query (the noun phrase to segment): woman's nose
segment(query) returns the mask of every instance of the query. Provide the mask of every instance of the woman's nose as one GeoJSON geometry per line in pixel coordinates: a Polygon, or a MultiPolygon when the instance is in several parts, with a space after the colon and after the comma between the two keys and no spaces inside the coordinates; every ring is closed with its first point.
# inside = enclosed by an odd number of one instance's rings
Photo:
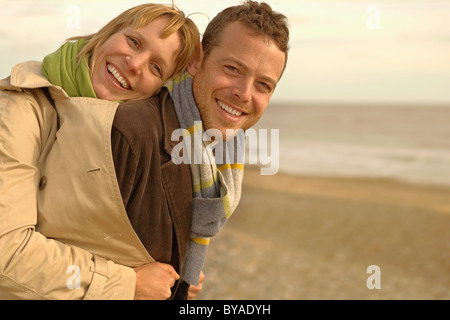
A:
{"type": "Polygon", "coordinates": [[[126,56],[125,59],[127,65],[131,72],[132,71],[133,73],[140,74],[142,71],[143,67],[145,64],[145,57],[142,55],[134,55],[132,56],[126,56]]]}

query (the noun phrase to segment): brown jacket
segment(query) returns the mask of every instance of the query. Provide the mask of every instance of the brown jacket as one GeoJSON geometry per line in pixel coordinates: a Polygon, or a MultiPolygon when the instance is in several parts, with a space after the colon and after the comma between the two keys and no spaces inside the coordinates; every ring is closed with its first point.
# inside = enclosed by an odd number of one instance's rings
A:
{"type": "Polygon", "coordinates": [[[173,103],[168,94],[168,90],[164,88],[159,95],[144,101],[122,103],[117,110],[113,124],[112,137],[112,148],[115,167],[126,210],[134,229],[152,257],[157,261],[172,264],[179,274],[186,253],[190,230],[192,193],[190,167],[185,164],[175,165],[171,160],[171,151],[178,141],[171,141],[171,135],[179,126],[173,103]]]}

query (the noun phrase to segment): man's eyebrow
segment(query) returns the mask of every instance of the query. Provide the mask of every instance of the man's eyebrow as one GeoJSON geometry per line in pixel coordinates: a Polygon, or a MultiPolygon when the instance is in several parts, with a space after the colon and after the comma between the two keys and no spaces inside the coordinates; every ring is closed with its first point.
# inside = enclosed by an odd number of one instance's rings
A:
{"type": "Polygon", "coordinates": [[[220,62],[224,64],[226,64],[228,63],[237,65],[239,68],[240,69],[246,71],[248,70],[248,67],[242,62],[238,59],[233,57],[225,57],[227,58],[223,58],[220,62]]]}

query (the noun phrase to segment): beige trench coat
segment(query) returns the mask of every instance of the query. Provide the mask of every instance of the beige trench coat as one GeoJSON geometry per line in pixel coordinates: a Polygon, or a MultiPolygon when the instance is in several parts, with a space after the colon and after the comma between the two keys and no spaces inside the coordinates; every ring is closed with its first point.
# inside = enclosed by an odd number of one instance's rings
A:
{"type": "Polygon", "coordinates": [[[0,82],[0,299],[132,299],[134,295],[136,276],[132,267],[153,261],[134,231],[125,211],[115,173],[111,149],[111,127],[118,103],[89,98],[71,98],[60,88],[54,86],[40,73],[40,62],[27,62],[14,67],[10,77],[0,82]],[[58,113],[44,94],[43,87],[48,87],[58,113]],[[57,128],[57,113],[59,117],[59,128],[57,128]]]}

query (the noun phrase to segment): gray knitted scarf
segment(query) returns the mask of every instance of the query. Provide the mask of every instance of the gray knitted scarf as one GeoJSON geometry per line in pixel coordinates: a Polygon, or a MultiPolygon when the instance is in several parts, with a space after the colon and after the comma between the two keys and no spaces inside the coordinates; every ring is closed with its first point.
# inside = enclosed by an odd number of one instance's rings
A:
{"type": "MultiPolygon", "coordinates": [[[[192,88],[193,80],[190,74],[186,73],[166,85],[173,100],[176,113],[184,136],[183,142],[189,155],[183,154],[183,158],[189,160],[193,185],[192,217],[190,238],[181,276],[183,280],[190,284],[198,285],[199,276],[203,267],[210,239],[218,233],[235,209],[240,199],[243,174],[243,163],[236,163],[238,156],[246,146],[238,136],[226,142],[219,142],[214,148],[214,156],[210,145],[204,141],[204,132],[199,112],[194,99],[192,88]]],[[[174,160],[178,155],[172,155],[174,160]]]]}

